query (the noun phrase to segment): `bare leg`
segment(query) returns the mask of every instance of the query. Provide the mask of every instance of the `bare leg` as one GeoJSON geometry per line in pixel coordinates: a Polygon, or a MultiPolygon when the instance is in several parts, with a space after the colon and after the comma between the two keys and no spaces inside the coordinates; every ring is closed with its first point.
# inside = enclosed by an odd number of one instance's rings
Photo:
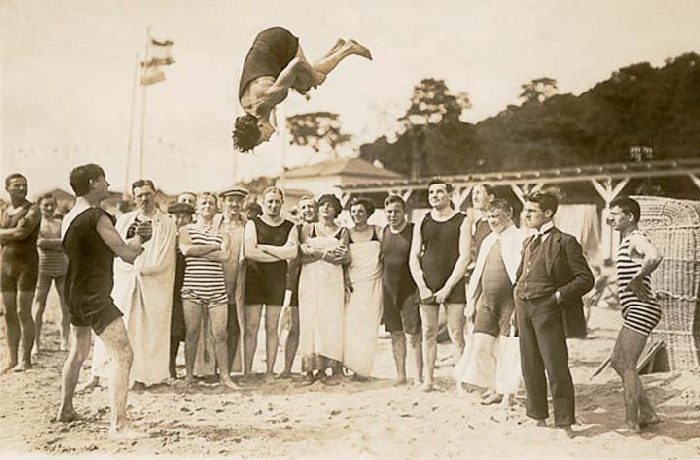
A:
{"type": "Polygon", "coordinates": [[[435,364],[437,353],[437,339],[438,323],[439,307],[432,305],[426,305],[420,304],[420,314],[422,326],[423,341],[422,346],[422,352],[424,357],[425,371],[424,383],[421,387],[421,391],[427,392],[433,390],[433,380],[435,364]]]}
{"type": "Polygon", "coordinates": [[[15,370],[20,371],[26,369],[31,368],[31,353],[35,338],[35,333],[34,322],[32,316],[32,307],[34,296],[34,290],[29,291],[19,291],[17,296],[18,302],[18,314],[20,323],[22,350],[23,354],[18,366],[15,370]]]}
{"type": "Polygon", "coordinates": [[[198,342],[201,330],[202,306],[194,302],[182,299],[183,311],[186,331],[185,340],[185,357],[186,375],[185,380],[188,384],[192,382],[194,378],[193,374],[198,342]]]}
{"type": "Polygon", "coordinates": [[[446,304],[446,312],[448,331],[453,347],[453,359],[455,364],[458,361],[462,355],[465,346],[464,337],[464,328],[465,318],[463,313],[465,305],[461,304],[446,304]]]}
{"type": "Polygon", "coordinates": [[[238,346],[240,338],[240,324],[238,323],[237,308],[235,304],[233,304],[228,306],[227,334],[227,340],[226,338],[227,345],[228,367],[230,371],[233,364],[233,361],[238,350],[238,346]]]}
{"type": "Polygon", "coordinates": [[[250,374],[252,371],[252,365],[256,349],[257,349],[257,340],[263,305],[247,305],[245,315],[244,338],[244,374],[250,374]]]}
{"type": "Polygon", "coordinates": [[[279,343],[278,329],[279,325],[279,319],[282,306],[273,306],[267,305],[265,308],[265,319],[266,341],[266,372],[267,376],[272,376],[274,373],[274,368],[276,361],[278,351],[279,343]]]}
{"type": "Polygon", "coordinates": [[[43,315],[45,311],[47,299],[51,284],[51,277],[43,274],[39,274],[39,280],[37,284],[35,299],[34,317],[35,327],[35,336],[34,345],[32,351],[32,355],[37,356],[41,349],[40,342],[42,326],[43,326],[43,315]]]}
{"type": "Polygon", "coordinates": [[[299,316],[299,307],[290,307],[291,319],[291,325],[285,346],[285,364],[283,372],[280,375],[281,378],[287,378],[291,376],[292,365],[299,346],[299,335],[300,331],[299,316]]]}
{"type": "Polygon", "coordinates": [[[87,357],[90,350],[91,340],[91,330],[87,327],[77,327],[73,326],[71,329],[72,338],[70,351],[64,365],[62,373],[61,402],[58,412],[57,421],[68,422],[75,420],[78,417],[73,406],[73,399],[77,382],[79,377],[79,373],[83,363],[87,357]]]}
{"type": "Polygon", "coordinates": [[[314,86],[318,86],[324,82],[328,74],[345,58],[352,55],[358,55],[372,60],[371,52],[365,47],[353,40],[350,40],[337,47],[338,43],[322,58],[313,65],[313,69],[315,74],[316,80],[314,86]]]}
{"type": "Polygon", "coordinates": [[[6,338],[8,362],[0,369],[0,374],[5,373],[18,365],[18,352],[20,336],[20,328],[17,310],[17,293],[13,291],[4,291],[1,293],[4,306],[4,314],[6,329],[6,338]]]}
{"type": "Polygon", "coordinates": [[[407,382],[406,373],[406,340],[404,332],[391,332],[391,339],[393,355],[397,373],[397,380],[395,381],[395,385],[402,385],[407,382]]]}
{"type": "Polygon", "coordinates": [[[239,386],[234,383],[231,379],[228,355],[227,336],[227,328],[228,306],[224,305],[222,306],[210,307],[208,311],[210,316],[210,327],[212,336],[214,340],[214,351],[219,370],[219,374],[220,382],[227,387],[233,389],[239,389],[239,386]]]}
{"type": "Polygon", "coordinates": [[[423,359],[421,351],[421,333],[412,335],[407,334],[407,339],[409,347],[413,356],[416,370],[416,377],[415,381],[421,383],[423,382],[423,359]]]}
{"type": "Polygon", "coordinates": [[[636,367],[639,357],[646,343],[647,337],[623,326],[618,336],[613,352],[611,364],[614,369],[621,377],[623,385],[626,410],[626,420],[625,418],[626,429],[636,433],[640,432],[640,403],[642,390],[636,367]]]}
{"type": "Polygon", "coordinates": [[[111,322],[98,337],[103,341],[106,349],[112,361],[112,366],[108,389],[111,411],[109,435],[115,437],[133,437],[138,435],[127,427],[126,409],[129,386],[129,376],[133,360],[133,353],[123,320],[120,318],[111,322]]]}
{"type": "Polygon", "coordinates": [[[69,338],[70,340],[70,318],[67,304],[65,298],[65,276],[62,276],[55,279],[55,284],[59,299],[61,311],[61,342],[60,349],[64,351],[70,348],[69,338]]]}

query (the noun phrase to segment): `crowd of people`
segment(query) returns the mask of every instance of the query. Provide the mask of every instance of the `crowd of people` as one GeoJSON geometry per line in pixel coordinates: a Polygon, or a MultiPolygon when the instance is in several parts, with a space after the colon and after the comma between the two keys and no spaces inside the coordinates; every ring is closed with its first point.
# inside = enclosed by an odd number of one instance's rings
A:
{"type": "MultiPolygon", "coordinates": [[[[60,348],[70,350],[63,371],[59,421],[76,419],[73,398],[82,364],[89,355],[92,332],[96,336],[89,387],[108,377],[112,435],[133,436],[126,422],[127,391],[169,382],[193,383],[197,378],[216,376],[220,384],[233,390],[256,383],[254,364],[260,326],[265,323],[265,379],[291,378],[295,357],[300,354],[301,385],[337,385],[344,379],[367,381],[371,376],[381,322],[390,335],[398,385],[408,385],[407,359],[415,370],[413,381],[423,392],[433,391],[440,309],[444,309],[454,357],[456,390],[483,388],[482,404],[512,404],[512,395],[524,384],[527,415],[543,427],[549,417],[548,391],[551,395],[555,425],[571,436],[576,422],[574,387],[568,363],[567,337],[586,336],[582,297],[593,287],[594,278],[577,239],[552,225],[560,200],[555,190],[539,189],[525,197],[521,228],[516,227],[512,206],[485,183],[472,188],[472,207],[465,213],[453,208],[451,184],[436,178],[428,185],[429,210],[414,223],[409,221],[407,203],[398,195],[389,195],[382,205],[388,224],[383,228],[368,223],[376,204],[365,198],[352,199],[347,207],[353,225],[338,224],[343,207],[336,195],[305,196],[298,202],[299,220],[283,217],[284,191],[275,185],[263,190],[260,205],[251,202],[245,189],[237,186],[217,194],[182,192],[164,213],[157,207],[155,184],[149,180],[134,181],[131,191],[137,208],[114,219],[99,206],[109,193],[104,170],[95,163],[75,167],[69,178],[77,200],[65,217],[56,216],[56,197],[42,194],[35,205],[27,199],[27,178],[13,173],[4,181],[11,202],[0,223],[0,277],[9,359],[2,372],[27,370],[42,350],[40,339],[47,294],[54,282],[62,310],[60,348]],[[281,330],[287,330],[282,372],[275,374],[281,330]],[[185,373],[179,376],[175,360],[184,341],[185,373]],[[242,373],[235,383],[231,373],[242,373]]],[[[634,369],[650,332],[660,320],[661,310],[650,288],[649,277],[662,257],[638,227],[640,205],[625,196],[610,203],[611,224],[623,237],[618,256],[618,276],[624,324],[612,355],[613,368],[622,376],[627,413],[626,428],[635,432],[659,421],[634,369]]]]}

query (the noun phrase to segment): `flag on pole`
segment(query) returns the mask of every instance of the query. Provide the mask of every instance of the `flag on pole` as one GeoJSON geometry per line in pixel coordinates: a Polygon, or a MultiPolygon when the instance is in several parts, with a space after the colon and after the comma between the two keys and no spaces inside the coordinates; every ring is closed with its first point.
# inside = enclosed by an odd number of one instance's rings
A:
{"type": "Polygon", "coordinates": [[[140,80],[143,86],[155,84],[166,80],[164,72],[160,68],[160,66],[170,65],[174,63],[172,52],[173,41],[169,40],[162,41],[149,37],[145,59],[141,63],[143,70],[142,76],[140,80]]]}

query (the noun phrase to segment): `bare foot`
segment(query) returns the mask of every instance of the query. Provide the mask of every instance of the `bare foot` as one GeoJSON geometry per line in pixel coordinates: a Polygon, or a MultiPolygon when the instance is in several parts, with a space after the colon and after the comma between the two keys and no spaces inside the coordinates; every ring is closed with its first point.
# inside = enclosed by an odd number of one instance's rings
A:
{"type": "Polygon", "coordinates": [[[120,429],[110,428],[108,435],[110,438],[118,440],[131,440],[143,438],[147,437],[147,434],[143,432],[127,426],[120,429]]]}
{"type": "Polygon", "coordinates": [[[331,54],[337,51],[341,48],[346,44],[346,40],[342,39],[343,38],[338,38],[336,42],[329,52],[327,53],[330,54],[331,54]]]}
{"type": "Polygon", "coordinates": [[[17,364],[18,363],[10,363],[0,368],[0,375],[4,374],[8,372],[14,368],[17,364]]]}
{"type": "Polygon", "coordinates": [[[233,390],[241,390],[241,387],[234,382],[230,379],[223,379],[219,382],[226,387],[233,390]]]}
{"type": "Polygon", "coordinates": [[[74,421],[80,419],[80,417],[73,408],[68,409],[60,408],[57,416],[55,421],[61,422],[65,422],[65,423],[74,421]]]}
{"type": "Polygon", "coordinates": [[[641,429],[639,425],[627,424],[615,430],[618,433],[624,435],[634,435],[641,434],[641,429]]]}
{"type": "Polygon", "coordinates": [[[286,370],[286,369],[276,377],[279,379],[290,379],[292,376],[292,374],[290,370],[286,370]]]}
{"type": "Polygon", "coordinates": [[[432,382],[425,382],[421,385],[420,390],[422,392],[430,392],[434,391],[434,387],[432,382]]]}
{"type": "Polygon", "coordinates": [[[62,351],[69,351],[70,349],[70,343],[67,339],[66,341],[62,341],[62,342],[59,347],[59,350],[62,351]]]}
{"type": "Polygon", "coordinates": [[[481,404],[483,405],[487,405],[496,404],[502,402],[503,398],[503,395],[493,392],[490,396],[483,399],[482,398],[481,404]]]}
{"type": "Polygon", "coordinates": [[[392,385],[395,387],[398,387],[407,385],[408,383],[407,379],[404,377],[400,377],[395,380],[392,385]]]}
{"type": "Polygon", "coordinates": [[[353,52],[370,60],[373,60],[372,55],[369,49],[364,46],[360,44],[356,41],[351,39],[352,40],[349,40],[350,47],[353,52]]]}
{"type": "Polygon", "coordinates": [[[16,365],[12,370],[15,372],[24,372],[24,371],[32,368],[32,365],[30,361],[22,361],[16,365]]]}
{"type": "Polygon", "coordinates": [[[76,389],[76,393],[80,393],[90,391],[98,387],[99,385],[99,377],[93,377],[91,380],[80,386],[76,389]]]}
{"type": "Polygon", "coordinates": [[[653,415],[653,416],[640,419],[639,423],[639,427],[642,428],[647,428],[651,426],[656,425],[662,422],[662,419],[657,416],[658,415],[653,415]]]}
{"type": "Polygon", "coordinates": [[[547,425],[546,420],[537,420],[536,425],[538,427],[546,427],[547,425]]]}
{"type": "Polygon", "coordinates": [[[185,375],[184,382],[185,386],[189,387],[193,385],[195,382],[194,383],[194,379],[191,375],[187,375],[186,377],[185,375]]]}

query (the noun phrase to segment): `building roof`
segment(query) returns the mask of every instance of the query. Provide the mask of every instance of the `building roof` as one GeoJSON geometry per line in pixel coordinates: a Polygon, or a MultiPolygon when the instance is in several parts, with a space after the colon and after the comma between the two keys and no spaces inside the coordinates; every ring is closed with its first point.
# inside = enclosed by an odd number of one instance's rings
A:
{"type": "Polygon", "coordinates": [[[352,177],[383,180],[400,179],[404,177],[400,174],[387,169],[376,167],[371,163],[356,157],[354,158],[334,158],[310,165],[289,170],[284,172],[280,178],[284,179],[318,177],[338,176],[339,175],[352,177]]]}

